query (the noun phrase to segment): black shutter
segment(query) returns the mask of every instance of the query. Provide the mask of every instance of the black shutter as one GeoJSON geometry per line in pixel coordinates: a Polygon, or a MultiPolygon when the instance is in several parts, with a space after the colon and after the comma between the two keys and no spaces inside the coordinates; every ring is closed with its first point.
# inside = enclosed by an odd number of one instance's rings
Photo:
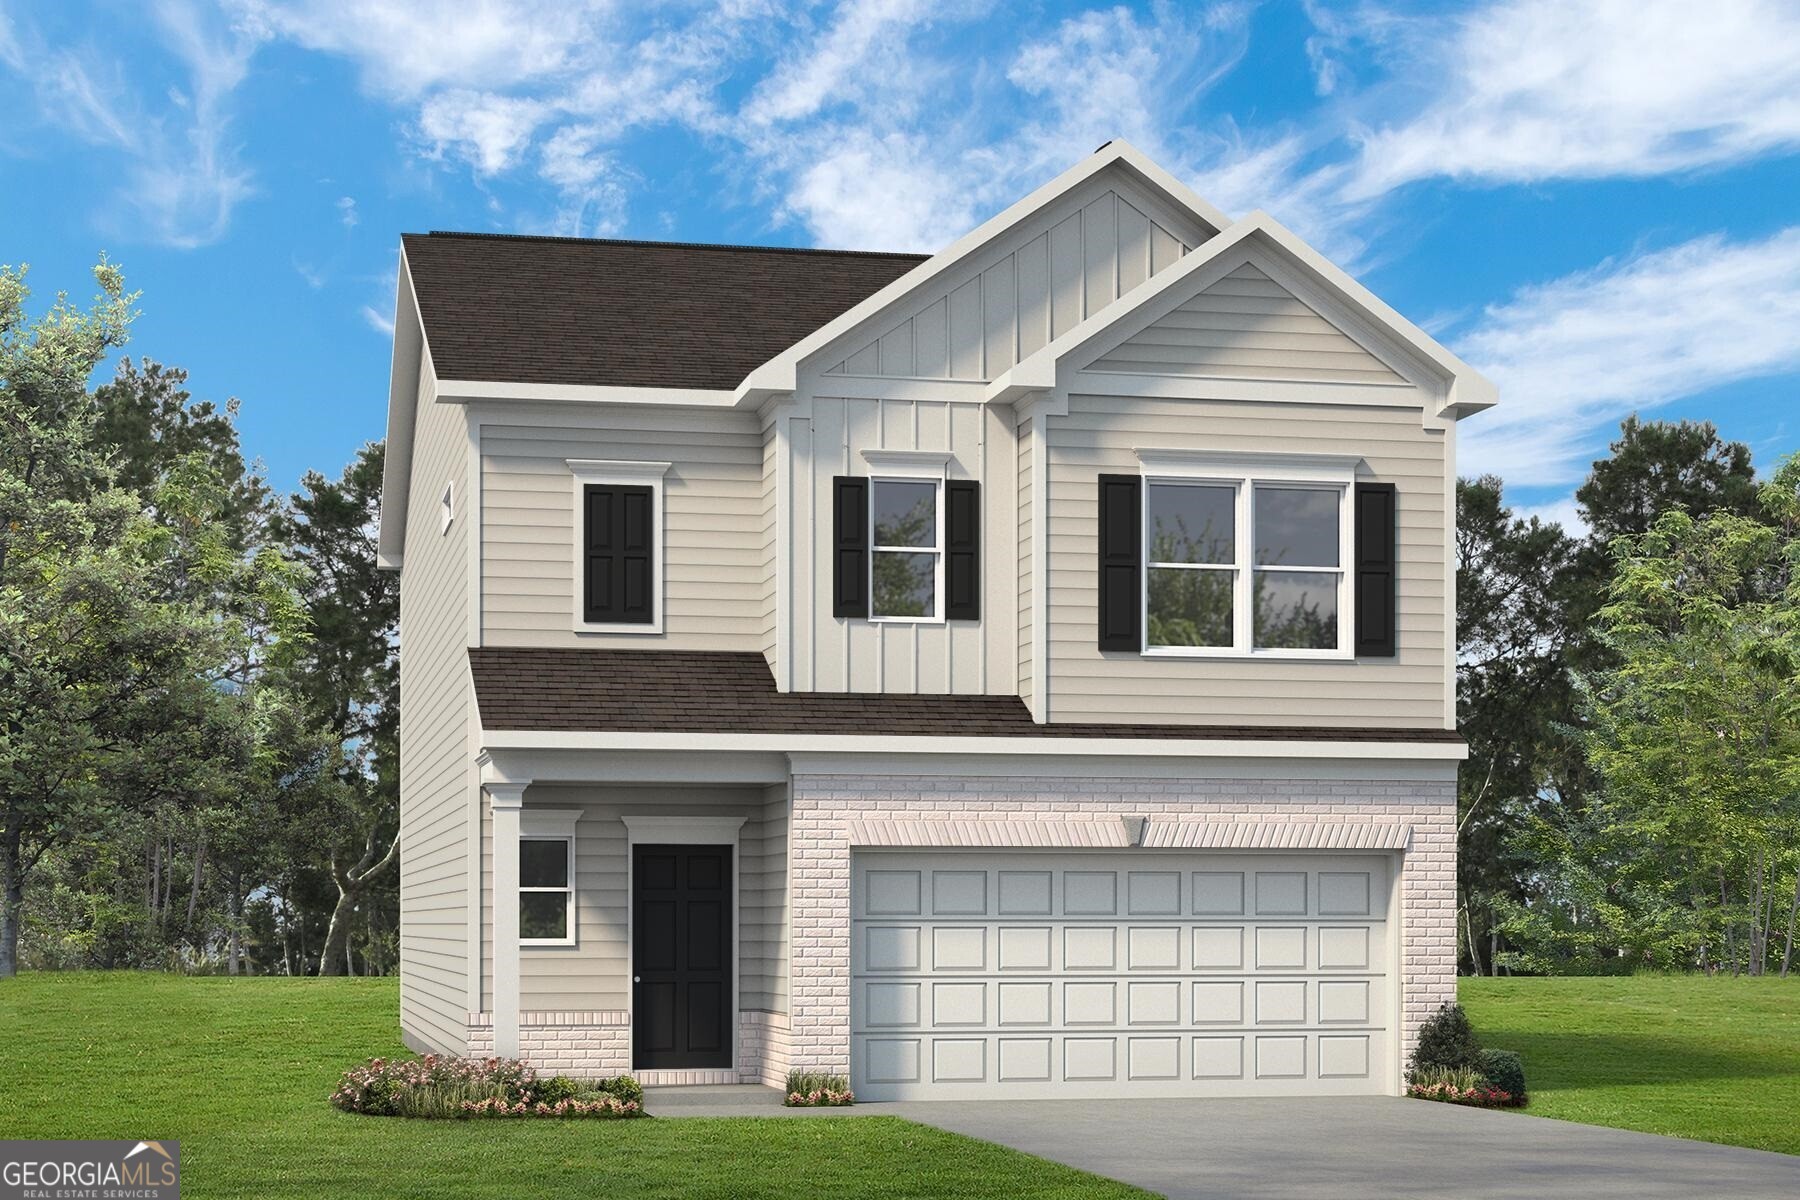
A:
{"type": "Polygon", "coordinates": [[[1391,657],[1397,654],[1396,612],[1396,487],[1390,483],[1359,482],[1355,486],[1355,527],[1354,580],[1356,602],[1354,652],[1358,656],[1391,657]]]}
{"type": "Polygon", "coordinates": [[[1099,600],[1098,645],[1101,650],[1141,651],[1142,647],[1141,621],[1143,580],[1141,522],[1141,477],[1133,475],[1100,475],[1099,480],[1099,539],[1098,550],[1099,600]]]}
{"type": "Polygon", "coordinates": [[[868,479],[859,477],[835,477],[833,487],[833,615],[837,617],[865,618],[869,617],[869,512],[868,479]]]}
{"type": "Polygon", "coordinates": [[[646,486],[591,486],[585,489],[585,538],[584,619],[593,623],[652,623],[654,619],[654,490],[646,486]]]}
{"type": "Polygon", "coordinates": [[[946,483],[946,620],[980,620],[980,561],[979,546],[980,512],[979,486],[978,482],[957,480],[946,483]]]}

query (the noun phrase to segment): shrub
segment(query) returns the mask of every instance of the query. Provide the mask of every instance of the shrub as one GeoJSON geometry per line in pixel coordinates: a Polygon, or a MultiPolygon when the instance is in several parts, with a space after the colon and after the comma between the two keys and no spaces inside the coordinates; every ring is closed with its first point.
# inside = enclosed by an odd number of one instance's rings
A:
{"type": "Polygon", "coordinates": [[[839,1075],[794,1071],[790,1071],[787,1080],[785,1104],[792,1107],[829,1106],[845,1106],[855,1103],[846,1078],[839,1075]]]}
{"type": "Polygon", "coordinates": [[[1480,1107],[1513,1107],[1520,1102],[1512,1093],[1493,1087],[1479,1069],[1464,1067],[1424,1067],[1416,1069],[1406,1091],[1407,1096],[1426,1100],[1480,1107]]]}
{"type": "Polygon", "coordinates": [[[1482,1061],[1482,1073],[1490,1087],[1507,1093],[1514,1097],[1514,1103],[1522,1106],[1528,1101],[1525,1074],[1520,1055],[1513,1051],[1490,1049],[1483,1052],[1482,1061]]]}
{"type": "Polygon", "coordinates": [[[1417,1080],[1425,1070],[1432,1068],[1468,1069],[1478,1072],[1483,1068],[1482,1049],[1460,1004],[1444,1004],[1421,1026],[1417,1045],[1409,1065],[1409,1080],[1417,1080]]]}
{"type": "Polygon", "coordinates": [[[613,1078],[600,1080],[593,1085],[595,1091],[611,1095],[619,1101],[637,1104],[641,1109],[643,1102],[643,1088],[632,1076],[622,1075],[613,1078]]]}
{"type": "Polygon", "coordinates": [[[620,1084],[620,1079],[587,1086],[561,1075],[540,1081],[533,1070],[520,1061],[494,1058],[475,1060],[428,1055],[421,1059],[397,1060],[374,1059],[345,1073],[329,1100],[341,1110],[369,1115],[429,1118],[459,1118],[492,1116],[631,1117],[643,1115],[641,1088],[627,1077],[620,1077],[631,1089],[626,1098],[606,1089],[620,1084]]]}

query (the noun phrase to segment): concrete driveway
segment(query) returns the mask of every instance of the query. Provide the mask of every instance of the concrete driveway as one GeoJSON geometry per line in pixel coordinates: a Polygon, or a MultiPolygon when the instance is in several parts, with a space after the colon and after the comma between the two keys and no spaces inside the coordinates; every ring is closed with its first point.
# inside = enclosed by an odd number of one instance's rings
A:
{"type": "Polygon", "coordinates": [[[1142,1187],[1175,1200],[1223,1197],[1329,1197],[1333,1200],[1397,1197],[1579,1197],[1583,1200],[1720,1197],[1748,1200],[1800,1198],[1800,1158],[1499,1112],[1390,1098],[1358,1099],[1195,1100],[879,1103],[848,1110],[865,1115],[890,1114],[1003,1145],[1142,1187]]]}

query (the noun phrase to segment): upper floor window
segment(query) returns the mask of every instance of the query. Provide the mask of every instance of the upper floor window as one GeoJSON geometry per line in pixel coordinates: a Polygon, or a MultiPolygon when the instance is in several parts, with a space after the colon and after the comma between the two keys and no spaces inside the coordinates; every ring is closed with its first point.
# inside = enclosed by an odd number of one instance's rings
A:
{"type": "Polygon", "coordinates": [[[669,463],[568,460],[574,482],[574,531],[575,631],[593,633],[661,633],[663,625],[663,479],[669,463]]]}
{"type": "Polygon", "coordinates": [[[1343,486],[1246,480],[1223,481],[1150,478],[1145,482],[1145,648],[1154,652],[1337,651],[1343,645],[1345,506],[1343,486]]]}
{"type": "Polygon", "coordinates": [[[871,479],[870,521],[871,619],[938,621],[942,617],[943,564],[940,482],[932,479],[871,479]]]}

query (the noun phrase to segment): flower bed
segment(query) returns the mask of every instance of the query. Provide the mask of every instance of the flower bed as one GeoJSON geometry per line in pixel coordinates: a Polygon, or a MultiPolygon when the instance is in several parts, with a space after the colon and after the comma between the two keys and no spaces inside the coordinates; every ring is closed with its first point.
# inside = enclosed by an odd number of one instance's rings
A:
{"type": "Polygon", "coordinates": [[[854,1104],[854,1097],[845,1078],[841,1076],[796,1071],[788,1074],[785,1104],[790,1107],[823,1107],[846,1106],[854,1104]]]}
{"type": "Polygon", "coordinates": [[[1494,1108],[1517,1107],[1520,1102],[1512,1093],[1488,1086],[1461,1087],[1448,1082],[1408,1084],[1406,1095],[1414,1098],[1461,1105],[1494,1108]]]}
{"type": "Polygon", "coordinates": [[[607,1119],[632,1118],[644,1115],[641,1087],[629,1075],[590,1083],[559,1076],[540,1079],[534,1070],[516,1059],[462,1059],[428,1055],[420,1059],[375,1059],[345,1072],[329,1101],[340,1110],[366,1115],[445,1119],[528,1117],[607,1119]]]}

